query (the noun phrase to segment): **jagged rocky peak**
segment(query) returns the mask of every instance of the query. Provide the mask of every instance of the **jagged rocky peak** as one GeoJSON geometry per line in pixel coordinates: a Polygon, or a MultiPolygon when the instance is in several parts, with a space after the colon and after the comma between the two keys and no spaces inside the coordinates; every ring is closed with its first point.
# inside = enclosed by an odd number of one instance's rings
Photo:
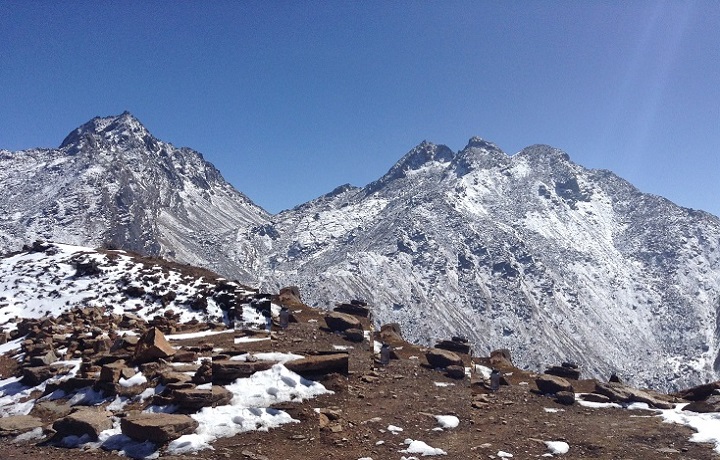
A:
{"type": "Polygon", "coordinates": [[[465,148],[459,152],[455,158],[454,164],[456,173],[461,176],[475,169],[488,169],[506,164],[510,158],[497,146],[493,143],[476,136],[471,138],[465,148]]]}
{"type": "Polygon", "coordinates": [[[126,110],[121,115],[105,117],[96,117],[71,132],[63,141],[59,148],[66,148],[71,153],[87,148],[101,148],[109,144],[124,144],[130,147],[145,147],[155,151],[158,145],[157,141],[137,118],[126,110]]]}
{"type": "Polygon", "coordinates": [[[502,150],[495,144],[482,138],[477,136],[472,136],[469,140],[466,146],[463,150],[472,149],[470,148],[479,149],[483,149],[489,151],[497,151],[502,152],[502,150]]]}
{"type": "Polygon", "coordinates": [[[537,159],[545,161],[558,162],[558,161],[569,162],[570,158],[568,154],[562,150],[548,145],[541,144],[537,144],[524,148],[515,155],[520,158],[537,159]]]}
{"type": "Polygon", "coordinates": [[[430,162],[448,162],[452,160],[454,152],[446,146],[442,145],[437,145],[427,141],[424,141],[414,148],[403,157],[395,166],[404,171],[417,169],[430,162]]]}
{"type": "Polygon", "coordinates": [[[446,163],[451,162],[455,154],[451,149],[444,145],[437,145],[424,140],[422,143],[415,147],[406,154],[391,168],[387,175],[389,179],[392,179],[405,176],[408,171],[417,170],[430,163],[446,163]]]}

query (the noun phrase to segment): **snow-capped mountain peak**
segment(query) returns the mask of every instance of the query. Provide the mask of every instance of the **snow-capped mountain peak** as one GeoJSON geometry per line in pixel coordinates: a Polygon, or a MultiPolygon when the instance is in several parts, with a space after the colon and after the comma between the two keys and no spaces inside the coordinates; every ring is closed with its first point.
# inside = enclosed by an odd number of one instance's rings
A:
{"type": "Polygon", "coordinates": [[[76,129],[67,136],[60,145],[60,149],[67,149],[70,153],[74,153],[85,148],[101,148],[113,145],[121,145],[129,147],[145,147],[153,151],[158,149],[158,143],[141,122],[129,112],[125,111],[121,115],[105,117],[96,117],[76,129]]]}
{"type": "Polygon", "coordinates": [[[230,262],[222,244],[233,240],[237,226],[265,222],[267,213],[226,182],[216,168],[204,160],[200,154],[188,148],[178,148],[157,139],[128,111],[116,116],[94,118],[69,134],[58,149],[13,152],[0,158],[0,189],[7,197],[0,206],[0,242],[3,248],[13,250],[38,238],[82,245],[118,247],[150,255],[161,255],[225,272],[246,273],[246,268],[236,269],[237,262],[230,262]]]}

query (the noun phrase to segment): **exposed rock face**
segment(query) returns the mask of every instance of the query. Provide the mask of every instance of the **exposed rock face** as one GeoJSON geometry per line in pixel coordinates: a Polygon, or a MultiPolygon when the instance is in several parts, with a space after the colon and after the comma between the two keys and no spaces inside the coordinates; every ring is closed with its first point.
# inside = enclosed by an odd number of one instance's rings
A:
{"type": "Polygon", "coordinates": [[[720,381],[704,384],[687,389],[681,391],[676,393],[675,395],[681,398],[691,401],[698,401],[703,400],[707,398],[720,389],[720,381]]]}
{"type": "Polygon", "coordinates": [[[198,426],[198,422],[186,415],[172,414],[152,414],[143,413],[131,415],[120,420],[122,433],[133,439],[140,441],[150,441],[154,443],[161,444],[171,440],[176,439],[185,434],[192,433],[198,426]]]}

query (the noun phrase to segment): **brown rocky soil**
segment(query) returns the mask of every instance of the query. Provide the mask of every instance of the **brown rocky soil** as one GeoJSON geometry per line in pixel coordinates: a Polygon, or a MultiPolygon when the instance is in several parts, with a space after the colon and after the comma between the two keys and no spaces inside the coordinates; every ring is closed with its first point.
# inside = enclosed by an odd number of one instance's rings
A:
{"type": "MultiPolygon", "coordinates": [[[[480,386],[471,386],[469,379],[455,380],[427,366],[424,350],[406,343],[394,342],[395,356],[386,367],[376,362],[370,342],[354,343],[327,329],[321,312],[293,303],[294,321],[286,330],[275,330],[271,341],[234,344],[233,339],[242,331],[173,343],[188,346],[210,343],[233,354],[241,352],[278,351],[310,355],[319,351],[337,351],[333,345],[349,346],[349,375],[334,374],[318,377],[335,393],[300,403],[285,403],[279,406],[300,421],[265,432],[251,432],[219,440],[213,444],[214,449],[182,456],[162,455],[166,459],[250,459],[291,460],[323,458],[356,460],[365,457],[381,460],[399,460],[403,455],[405,438],[421,440],[434,447],[445,450],[449,459],[495,459],[499,450],[512,453],[515,459],[539,458],[548,451],[543,441],[566,441],[571,447],[566,459],[718,459],[712,445],[690,442],[691,429],[663,422],[650,411],[631,411],[620,409],[591,409],[576,405],[565,406],[535,392],[534,375],[515,368],[504,367],[506,382],[498,392],[479,396],[480,386]],[[434,415],[456,415],[461,422],[457,428],[439,431],[434,415]],[[394,434],[386,430],[390,424],[403,428],[402,433],[394,434]],[[436,386],[437,381],[449,386],[436,386]],[[545,408],[558,409],[549,413],[545,408]]],[[[9,437],[0,439],[0,459],[79,460],[121,458],[116,454],[99,450],[67,449],[14,442],[9,437]]],[[[0,374],[6,376],[14,372],[16,363],[0,358],[0,374]]],[[[595,381],[572,382],[576,391],[592,391],[595,381]]],[[[362,318],[363,326],[369,328],[369,320],[362,318]]],[[[470,358],[462,355],[466,365],[470,358]]]]}

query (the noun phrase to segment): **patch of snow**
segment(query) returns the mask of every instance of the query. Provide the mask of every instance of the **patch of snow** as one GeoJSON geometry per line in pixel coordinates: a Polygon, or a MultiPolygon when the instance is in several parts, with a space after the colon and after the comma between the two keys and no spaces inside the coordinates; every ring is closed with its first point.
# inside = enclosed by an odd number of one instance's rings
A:
{"type": "Polygon", "coordinates": [[[569,444],[563,441],[546,441],[545,443],[549,450],[551,454],[558,455],[563,455],[569,452],[569,444]]]}
{"type": "Polygon", "coordinates": [[[688,404],[679,404],[673,409],[663,410],[659,411],[661,416],[666,422],[679,424],[690,427],[697,432],[690,437],[690,442],[715,443],[715,452],[720,453],[720,413],[699,413],[681,410],[688,404]]]}
{"type": "Polygon", "coordinates": [[[138,372],[129,379],[125,379],[121,377],[118,383],[121,386],[126,388],[130,387],[144,384],[148,381],[144,374],[138,372]]]}
{"type": "Polygon", "coordinates": [[[404,429],[400,427],[393,425],[388,425],[387,430],[394,434],[404,431],[404,429]]]}
{"type": "Polygon", "coordinates": [[[25,336],[17,339],[10,341],[4,344],[0,345],[0,355],[3,355],[7,353],[12,352],[19,351],[21,348],[21,343],[25,340],[25,336]]]}
{"type": "Polygon", "coordinates": [[[459,418],[455,416],[451,415],[436,415],[435,417],[439,424],[443,428],[456,428],[459,424],[459,418]]]}
{"type": "Polygon", "coordinates": [[[474,367],[473,371],[481,376],[486,379],[490,379],[492,369],[486,366],[478,364],[475,364],[474,367]]]}
{"type": "Polygon", "coordinates": [[[39,439],[44,437],[43,429],[41,426],[30,431],[23,433],[19,435],[14,438],[15,442],[21,442],[39,439]]]}
{"type": "Polygon", "coordinates": [[[215,331],[209,330],[207,331],[203,331],[191,333],[186,333],[174,334],[166,335],[165,338],[169,340],[182,340],[189,339],[206,337],[218,335],[223,334],[234,333],[234,330],[217,330],[215,331]]]}
{"type": "Polygon", "coordinates": [[[172,454],[181,454],[212,448],[210,444],[218,438],[231,437],[242,432],[259,430],[266,431],[284,424],[298,422],[282,410],[270,408],[272,404],[291,401],[299,402],[319,395],[332,393],[319,383],[308,380],[287,369],[281,364],[276,364],[270,369],[258,372],[247,378],[240,378],[225,388],[233,393],[233,397],[229,405],[205,408],[190,416],[199,422],[199,426],[194,433],[182,436],[169,444],[167,451],[172,454]]]}
{"type": "Polygon", "coordinates": [[[436,387],[446,387],[453,386],[456,384],[447,382],[441,382],[435,381],[433,382],[436,387]]]}
{"type": "Polygon", "coordinates": [[[448,455],[445,451],[439,448],[434,448],[422,441],[418,440],[414,440],[407,438],[404,443],[408,445],[408,448],[398,451],[402,453],[419,454],[423,456],[448,455]]]}
{"type": "Polygon", "coordinates": [[[270,336],[266,337],[253,337],[247,336],[249,337],[239,337],[234,339],[234,343],[236,344],[257,342],[271,340],[270,336]]]}
{"type": "Polygon", "coordinates": [[[248,357],[252,356],[262,361],[271,361],[283,364],[287,362],[302,359],[304,359],[304,356],[296,354],[291,353],[273,352],[263,352],[261,353],[245,354],[233,356],[229,360],[236,361],[247,361],[248,357]]]}
{"type": "Polygon", "coordinates": [[[581,395],[576,395],[576,401],[580,406],[591,408],[621,408],[623,407],[616,403],[602,403],[598,402],[586,401],[577,397],[581,395]]]}

